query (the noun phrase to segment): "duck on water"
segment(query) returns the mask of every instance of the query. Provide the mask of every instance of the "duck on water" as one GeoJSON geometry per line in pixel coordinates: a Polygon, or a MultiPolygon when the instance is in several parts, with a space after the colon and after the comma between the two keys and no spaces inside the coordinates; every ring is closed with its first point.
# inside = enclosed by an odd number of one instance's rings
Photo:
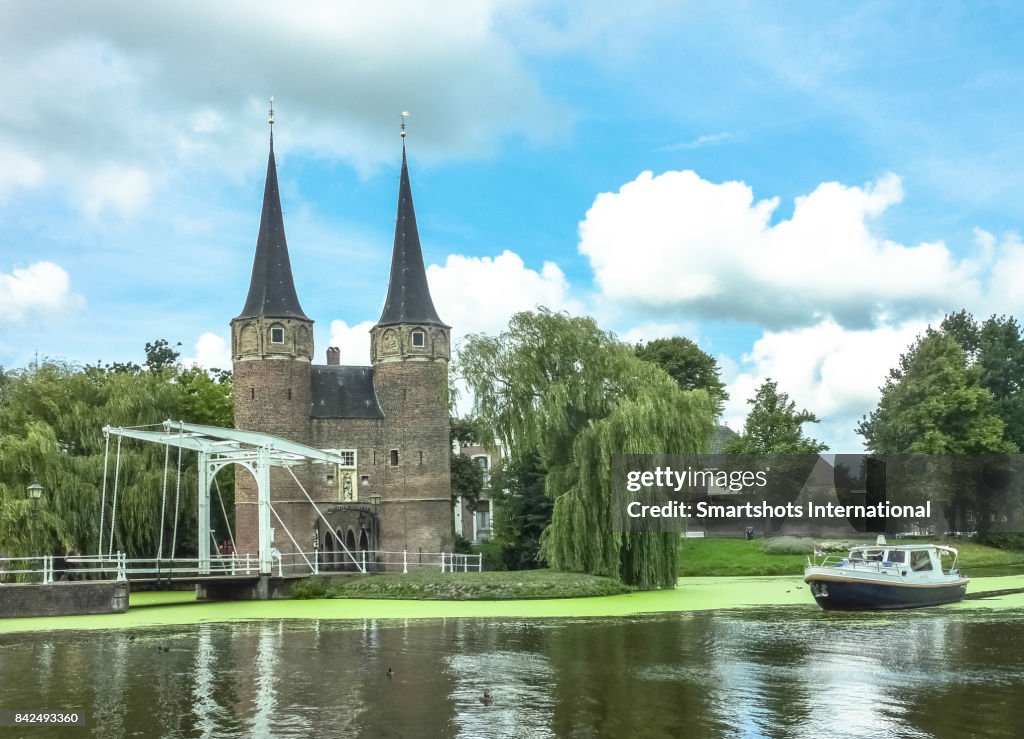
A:
{"type": "Polygon", "coordinates": [[[881,534],[875,544],[852,547],[846,558],[827,556],[818,563],[809,558],[804,578],[818,604],[826,610],[877,610],[910,608],[938,605],[960,601],[964,597],[969,579],[961,575],[957,567],[957,550],[951,547],[933,544],[888,545],[881,534]],[[948,568],[943,570],[942,561],[944,556],[953,558],[948,568]]]}

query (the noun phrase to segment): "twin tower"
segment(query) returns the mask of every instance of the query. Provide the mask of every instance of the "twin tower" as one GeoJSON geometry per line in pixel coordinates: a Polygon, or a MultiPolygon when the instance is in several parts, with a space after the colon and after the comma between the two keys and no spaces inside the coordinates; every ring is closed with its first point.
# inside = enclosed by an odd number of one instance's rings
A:
{"type": "MultiPolygon", "coordinates": [[[[343,541],[349,550],[407,551],[410,558],[420,553],[451,550],[450,444],[447,394],[450,329],[437,315],[428,287],[415,217],[404,142],[390,279],[382,315],[370,332],[371,366],[342,366],[340,348],[328,347],[325,364],[314,364],[313,322],[303,311],[296,292],[286,244],[272,134],[261,219],[248,296],[240,314],[231,321],[235,428],[276,435],[322,449],[357,450],[353,469],[339,471],[322,464],[293,469],[301,488],[286,470],[273,469],[271,484],[275,531],[273,545],[284,554],[294,551],[293,539],[306,552],[317,542],[326,566],[347,567],[335,541],[343,541]],[[302,488],[316,501],[320,516],[309,502],[302,488]]],[[[241,553],[257,551],[257,509],[255,481],[247,474],[239,471],[236,482],[236,548],[241,553]]]]}

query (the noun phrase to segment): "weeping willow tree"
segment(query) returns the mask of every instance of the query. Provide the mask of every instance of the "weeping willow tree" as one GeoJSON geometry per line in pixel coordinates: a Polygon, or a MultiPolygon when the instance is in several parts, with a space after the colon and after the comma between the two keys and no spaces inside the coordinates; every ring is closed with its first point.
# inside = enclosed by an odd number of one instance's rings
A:
{"type": "Polygon", "coordinates": [[[536,451],[547,471],[546,492],[554,501],[552,520],[542,536],[541,555],[552,568],[615,577],[639,588],[673,587],[676,581],[678,533],[621,533],[613,531],[612,457],[621,454],[697,453],[703,450],[712,426],[715,409],[713,400],[703,390],[685,391],[661,368],[636,357],[634,350],[600,329],[591,318],[575,318],[542,309],[514,315],[506,331],[497,336],[471,335],[461,347],[454,367],[473,394],[474,413],[480,420],[481,432],[504,444],[514,457],[536,451]]]}
{"type": "MultiPolygon", "coordinates": [[[[23,370],[0,372],[0,556],[98,552],[105,444],[102,426],[134,426],[155,423],[168,418],[230,426],[230,386],[223,375],[217,381],[204,371],[172,365],[145,368],[134,365],[77,367],[60,361],[46,361],[23,370]],[[45,488],[43,500],[35,509],[25,495],[27,486],[35,480],[45,488]]],[[[175,496],[179,496],[178,554],[190,553],[196,547],[196,476],[194,455],[184,456],[180,490],[176,481],[177,451],[172,449],[167,489],[167,515],[161,520],[165,452],[163,446],[123,440],[118,478],[117,514],[113,530],[113,549],[136,555],[154,555],[163,529],[165,542],[164,556],[170,556],[175,496]]],[[[112,436],[104,517],[104,551],[109,548],[111,513],[117,442],[112,436]]]]}

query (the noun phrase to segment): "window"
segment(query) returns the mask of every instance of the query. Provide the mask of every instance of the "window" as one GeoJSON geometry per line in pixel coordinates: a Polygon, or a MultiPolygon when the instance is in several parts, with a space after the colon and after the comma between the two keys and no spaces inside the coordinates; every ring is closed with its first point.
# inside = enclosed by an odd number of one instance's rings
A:
{"type": "Polygon", "coordinates": [[[390,452],[390,465],[396,468],[399,464],[399,449],[391,449],[390,452]]]}
{"type": "Polygon", "coordinates": [[[929,552],[926,550],[917,550],[911,552],[911,569],[916,572],[923,571],[931,571],[933,568],[929,552]]]}
{"type": "Polygon", "coordinates": [[[479,501],[477,509],[475,513],[475,540],[485,540],[489,539],[491,532],[491,520],[490,501],[479,501]]]}
{"type": "Polygon", "coordinates": [[[483,483],[485,488],[490,486],[490,459],[489,455],[477,455],[472,458],[473,463],[480,467],[483,479],[483,483]]]}
{"type": "Polygon", "coordinates": [[[411,333],[411,342],[413,347],[421,348],[425,347],[425,332],[416,330],[411,333]]]}
{"type": "Polygon", "coordinates": [[[281,327],[272,327],[270,332],[271,338],[271,343],[280,344],[284,344],[284,329],[281,327]]]}

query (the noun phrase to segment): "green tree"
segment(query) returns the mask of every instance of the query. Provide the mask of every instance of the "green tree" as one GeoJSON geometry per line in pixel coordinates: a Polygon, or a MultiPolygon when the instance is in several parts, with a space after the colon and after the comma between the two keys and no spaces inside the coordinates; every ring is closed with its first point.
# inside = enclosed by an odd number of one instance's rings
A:
{"type": "Polygon", "coordinates": [[[499,548],[504,565],[511,570],[533,569],[541,566],[542,561],[539,556],[541,535],[551,521],[553,506],[552,500],[545,492],[545,471],[536,453],[528,453],[520,457],[505,460],[500,469],[494,473],[491,495],[494,506],[491,541],[499,548]]]}
{"type": "MultiPolygon", "coordinates": [[[[978,481],[985,472],[986,457],[976,455],[1011,453],[1018,448],[1005,438],[1005,426],[991,392],[981,385],[978,361],[972,367],[963,348],[965,321],[959,319],[950,331],[928,329],[901,358],[899,366],[890,371],[877,408],[856,429],[872,452],[889,454],[902,452],[929,455],[917,480],[918,487],[927,488],[930,497],[944,503],[947,520],[955,530],[969,527],[969,514],[984,514],[976,519],[983,530],[988,525],[990,500],[980,499],[978,481]]],[[[976,353],[980,355],[983,343],[979,332],[976,353]]]]}
{"type": "Polygon", "coordinates": [[[154,372],[172,368],[176,366],[180,355],[176,348],[182,346],[179,341],[172,347],[169,341],[165,339],[159,339],[153,342],[147,342],[145,346],[146,361],[145,365],[148,370],[154,372]]]}
{"type": "MultiPolygon", "coordinates": [[[[230,377],[212,378],[202,370],[184,369],[176,364],[146,371],[134,363],[77,367],[61,361],[43,361],[22,370],[4,372],[0,384],[0,547],[4,554],[97,552],[99,544],[99,519],[103,491],[105,443],[102,426],[135,426],[157,423],[169,418],[225,426],[231,426],[230,377]],[[45,487],[44,499],[34,514],[25,502],[25,488],[35,479],[45,487]]],[[[160,501],[163,489],[164,450],[156,445],[123,441],[118,476],[118,513],[114,529],[114,548],[135,555],[156,553],[162,523],[166,530],[165,556],[169,555],[170,517],[177,488],[172,469],[168,493],[168,516],[160,522],[160,501]]],[[[192,455],[186,455],[179,506],[179,554],[195,548],[195,473],[192,455]]],[[[108,548],[117,441],[111,437],[104,521],[104,549],[108,548]]],[[[230,508],[233,497],[229,494],[225,502],[230,508]]]]}
{"type": "Polygon", "coordinates": [[[967,357],[958,339],[951,333],[929,329],[901,358],[898,367],[893,369],[882,388],[878,407],[857,426],[857,433],[864,437],[868,450],[878,453],[902,452],[936,454],[998,453],[1016,451],[1016,447],[1003,439],[1005,424],[998,414],[992,394],[981,385],[977,374],[967,366],[967,357]]]}
{"type": "Polygon", "coordinates": [[[1024,449],[1024,342],[1019,325],[1015,318],[1007,316],[992,316],[980,324],[964,310],[945,316],[940,328],[957,339],[964,351],[968,367],[976,374],[979,385],[991,393],[995,402],[995,410],[1005,424],[1004,437],[1019,449],[1024,449]]]}
{"type": "Polygon", "coordinates": [[[751,455],[768,454],[817,454],[828,449],[827,445],[803,434],[804,423],[818,423],[818,418],[807,409],[797,410],[795,404],[785,392],[779,392],[777,383],[769,378],[758,389],[754,398],[747,400],[751,408],[746,419],[743,433],[731,439],[726,448],[726,453],[751,455]]]}
{"type": "Polygon", "coordinates": [[[720,376],[720,370],[715,359],[700,349],[698,345],[689,339],[680,337],[654,339],[646,344],[636,344],[635,354],[642,360],[655,363],[667,372],[683,390],[704,389],[713,400],[715,407],[715,416],[719,417],[729,396],[720,376]]]}
{"type": "Polygon", "coordinates": [[[623,581],[642,588],[673,587],[676,579],[678,534],[613,532],[611,465],[613,454],[696,453],[703,449],[712,426],[714,404],[705,391],[683,391],[661,368],[637,358],[632,348],[599,329],[591,318],[574,318],[543,309],[514,315],[507,330],[497,336],[474,335],[467,338],[455,367],[473,393],[474,412],[481,422],[481,432],[499,438],[514,458],[535,451],[547,473],[544,486],[555,503],[551,522],[541,538],[541,556],[555,569],[622,577],[623,581]]]}
{"type": "Polygon", "coordinates": [[[484,487],[484,476],[481,467],[468,456],[452,452],[451,457],[451,495],[453,508],[461,497],[469,506],[470,510],[475,511],[484,487]]]}
{"type": "Polygon", "coordinates": [[[458,453],[455,448],[465,445],[478,443],[477,420],[472,418],[464,418],[452,416],[449,422],[452,449],[450,462],[451,468],[451,500],[453,508],[457,505],[460,498],[468,503],[470,510],[475,511],[484,487],[484,472],[469,456],[458,453]]]}

